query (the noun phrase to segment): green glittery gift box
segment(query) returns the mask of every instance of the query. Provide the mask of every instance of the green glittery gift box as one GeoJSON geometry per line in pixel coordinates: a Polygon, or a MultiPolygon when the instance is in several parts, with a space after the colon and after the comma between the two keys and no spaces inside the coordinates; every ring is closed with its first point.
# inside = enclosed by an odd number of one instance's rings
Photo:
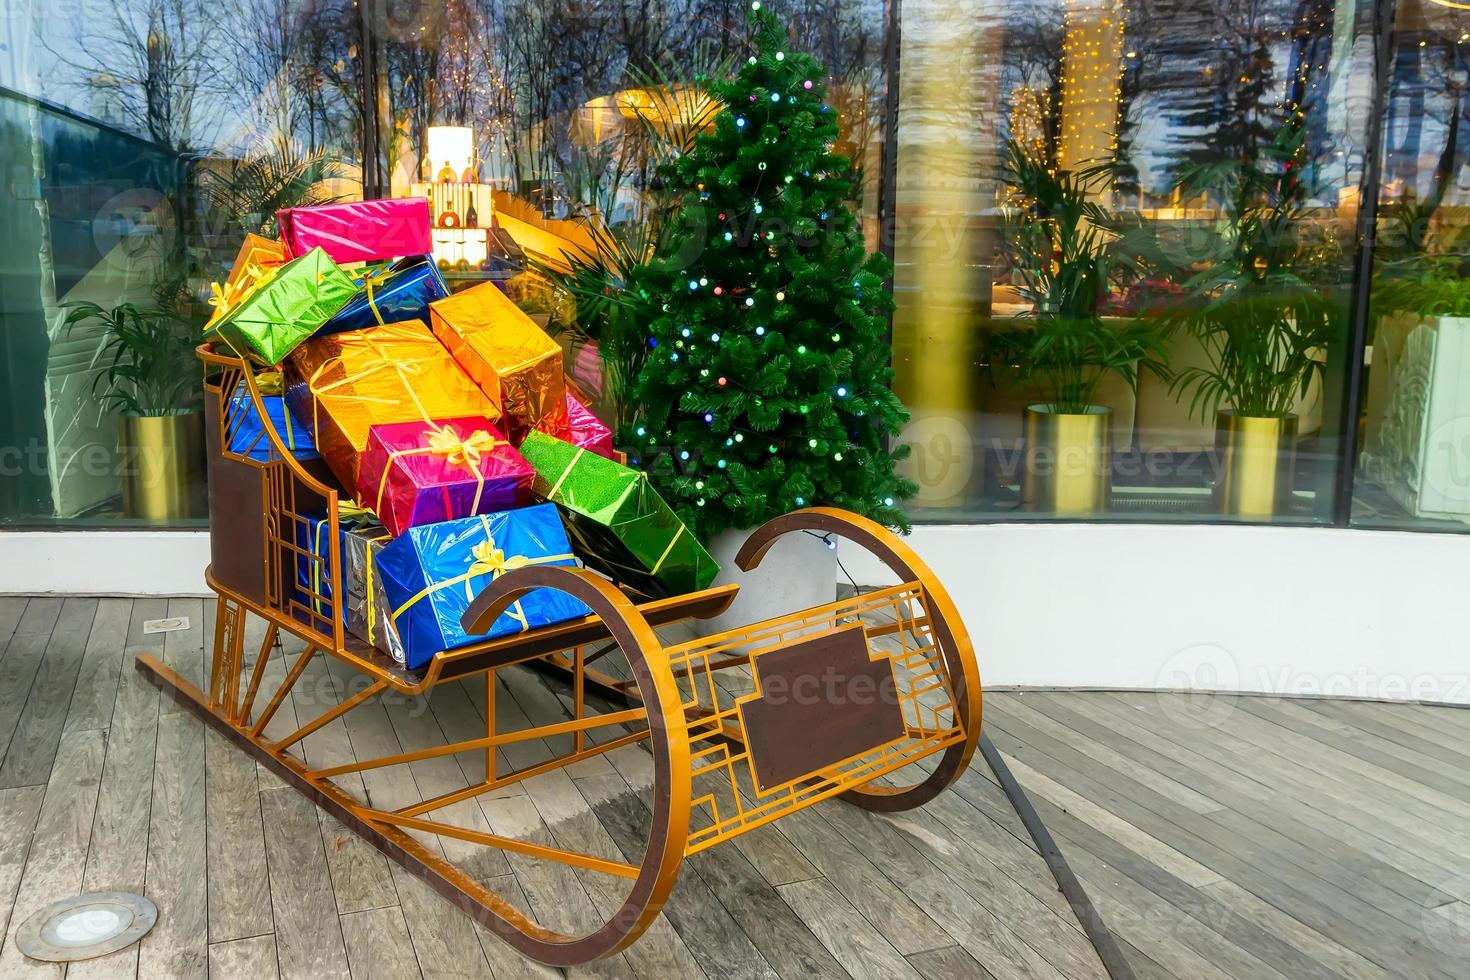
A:
{"type": "Polygon", "coordinates": [[[557,505],[566,523],[574,553],[588,566],[653,597],[682,594],[709,588],[719,568],[708,552],[649,483],[646,474],[535,430],[523,440],[519,451],[537,473],[532,492],[557,505]]]}
{"type": "Polygon", "coordinates": [[[358,291],[352,277],[335,263],[324,250],[319,247],[279,267],[272,268],[208,327],[207,336],[226,345],[237,354],[266,365],[275,366],[341,309],[358,291]]]}

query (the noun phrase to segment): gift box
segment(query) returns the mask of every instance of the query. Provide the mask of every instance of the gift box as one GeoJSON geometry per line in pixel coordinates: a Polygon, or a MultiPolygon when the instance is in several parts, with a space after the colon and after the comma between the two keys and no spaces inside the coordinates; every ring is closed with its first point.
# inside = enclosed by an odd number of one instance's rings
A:
{"type": "MultiPolygon", "coordinates": [[[[230,425],[228,451],[264,463],[280,458],[265,431],[257,404],[251,398],[245,383],[241,380],[233,393],[227,416],[230,425]]],[[[266,418],[295,459],[304,460],[320,458],[309,431],[294,420],[285,403],[278,376],[271,392],[267,393],[270,384],[264,380],[268,376],[262,375],[257,378],[257,387],[261,390],[260,403],[264,407],[266,418]]]]}
{"type": "Polygon", "coordinates": [[[617,460],[617,452],[613,444],[612,431],[580,401],[569,392],[566,397],[567,427],[556,434],[558,438],[610,460],[617,460]]]}
{"type": "Polygon", "coordinates": [[[357,486],[359,461],[374,425],[476,416],[496,420],[500,412],[457,365],[422,322],[410,321],[313,338],[294,351],[285,364],[287,403],[298,419],[306,421],[319,452],[345,488],[357,486]]]}
{"type": "Polygon", "coordinates": [[[533,428],[553,434],[566,428],[566,396],[560,347],[493,283],[484,283],[431,304],[432,330],[464,370],[503,411],[503,428],[516,444],[533,428]]]}
{"type": "MultiPolygon", "coordinates": [[[[339,551],[345,600],[342,606],[344,629],[401,663],[405,660],[404,648],[390,617],[391,609],[376,570],[375,559],[378,552],[393,538],[368,510],[345,504],[339,504],[339,551]]],[[[306,517],[306,524],[297,524],[297,545],[316,557],[297,556],[298,601],[323,619],[329,616],[332,593],[329,570],[329,522],[324,514],[306,517]]]]}
{"type": "Polygon", "coordinates": [[[220,296],[216,309],[225,311],[206,330],[240,356],[274,366],[342,308],[357,291],[355,283],[323,250],[314,250],[281,266],[269,269],[238,297],[220,296]]]}
{"type": "Polygon", "coordinates": [[[210,304],[214,309],[206,326],[207,330],[254,287],[257,281],[266,277],[269,271],[287,263],[290,258],[283,244],[248,232],[224,283],[212,283],[210,304]]]}
{"type": "Polygon", "coordinates": [[[302,255],[317,247],[323,248],[338,263],[361,261],[370,262],[431,253],[432,247],[428,200],[423,197],[342,202],[277,211],[277,221],[282,240],[292,255],[302,255]]]}
{"type": "Polygon", "coordinates": [[[579,599],[552,589],[536,589],[517,600],[481,635],[467,634],[459,623],[474,597],[494,579],[517,568],[536,564],[576,565],[556,507],[541,505],[515,510],[414,527],[384,546],[377,556],[377,572],[392,608],[391,619],[404,646],[408,668],[420,668],[440,651],[586,616],[591,612],[579,599]]]}
{"type": "Polygon", "coordinates": [[[430,320],[430,304],[449,295],[449,291],[432,256],[416,254],[389,265],[374,267],[358,278],[359,292],[334,316],[319,328],[318,334],[327,334],[396,322],[416,320],[426,323],[430,320]]]}
{"type": "Polygon", "coordinates": [[[646,474],[540,432],[532,432],[521,445],[520,452],[537,473],[533,488],[536,495],[557,504],[563,513],[574,551],[587,565],[650,596],[676,595],[708,588],[719,569],[715,561],[650,484],[646,474]]]}
{"type": "Polygon", "coordinates": [[[516,508],[528,503],[535,471],[485,417],[469,417],[426,423],[421,420],[373,426],[359,464],[358,499],[375,510],[390,533],[397,537],[410,527],[516,508]]]}

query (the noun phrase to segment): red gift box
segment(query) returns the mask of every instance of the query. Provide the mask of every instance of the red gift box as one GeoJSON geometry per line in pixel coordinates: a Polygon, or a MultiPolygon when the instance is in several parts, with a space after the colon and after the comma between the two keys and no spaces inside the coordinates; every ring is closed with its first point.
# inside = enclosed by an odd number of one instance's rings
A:
{"type": "Polygon", "coordinates": [[[470,416],[429,424],[419,421],[372,425],[367,445],[361,457],[357,487],[359,501],[374,510],[388,531],[396,536],[411,527],[517,508],[529,503],[534,470],[485,417],[470,416]]]}
{"type": "Polygon", "coordinates": [[[566,431],[555,433],[559,438],[608,459],[618,461],[619,457],[613,445],[613,436],[611,430],[574,396],[568,393],[566,397],[568,423],[566,431]]]}
{"type": "Polygon", "coordinates": [[[321,247],[337,263],[387,260],[433,252],[428,201],[424,198],[402,198],[343,202],[279,210],[277,216],[281,238],[292,256],[304,255],[314,247],[321,247]]]}

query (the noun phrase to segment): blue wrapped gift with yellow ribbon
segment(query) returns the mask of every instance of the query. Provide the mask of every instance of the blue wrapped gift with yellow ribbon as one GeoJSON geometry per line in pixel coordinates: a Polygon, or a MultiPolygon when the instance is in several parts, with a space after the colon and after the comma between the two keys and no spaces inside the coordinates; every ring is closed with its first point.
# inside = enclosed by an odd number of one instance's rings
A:
{"type": "MultiPolygon", "coordinates": [[[[241,380],[233,394],[227,416],[230,421],[229,452],[267,463],[277,458],[277,454],[264,428],[258,408],[241,380]]],[[[319,455],[308,428],[295,421],[286,405],[280,389],[279,375],[273,387],[268,381],[269,375],[262,375],[257,379],[261,392],[260,402],[271,425],[294,457],[299,460],[318,459],[319,455]]]]}
{"type": "Polygon", "coordinates": [[[430,304],[450,294],[432,255],[408,256],[391,264],[368,268],[355,278],[359,291],[317,331],[317,336],[393,323],[414,320],[430,323],[430,304]]]}
{"type": "Polygon", "coordinates": [[[390,618],[403,645],[408,668],[423,667],[437,652],[587,616],[591,610],[579,600],[555,590],[537,589],[520,598],[481,635],[466,634],[459,621],[476,595],[498,576],[530,564],[576,565],[557,507],[547,504],[409,528],[376,553],[376,570],[391,609],[390,618]]]}
{"type": "MultiPolygon", "coordinates": [[[[346,630],[402,663],[405,659],[403,646],[389,617],[390,609],[381,581],[377,580],[374,558],[392,537],[371,511],[342,500],[339,504],[339,559],[341,564],[344,596],[341,612],[346,630]]],[[[296,523],[296,544],[305,553],[296,557],[297,602],[317,617],[316,628],[330,630],[330,604],[333,592],[330,576],[330,524],[325,514],[305,516],[305,523],[296,523]]]]}

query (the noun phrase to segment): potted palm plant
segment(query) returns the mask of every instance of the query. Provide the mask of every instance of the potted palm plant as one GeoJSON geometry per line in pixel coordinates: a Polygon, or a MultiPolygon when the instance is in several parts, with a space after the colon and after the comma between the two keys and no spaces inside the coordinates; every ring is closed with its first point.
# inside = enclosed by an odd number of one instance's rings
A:
{"type": "Polygon", "coordinates": [[[1190,413],[1215,417],[1217,458],[1216,505],[1222,515],[1246,519],[1268,519],[1282,512],[1290,498],[1298,420],[1293,409],[1322,369],[1321,351],[1331,341],[1335,304],[1321,284],[1310,280],[1316,248],[1303,221],[1308,196],[1304,173],[1304,139],[1299,127],[1287,125],[1256,158],[1191,168],[1182,174],[1178,184],[1185,195],[1208,194],[1225,204],[1221,235],[1185,288],[1199,300],[1180,314],[1182,325],[1198,339],[1208,363],[1179,371],[1172,385],[1176,394],[1192,392],[1190,413]]]}
{"type": "Polygon", "coordinates": [[[1020,292],[1033,308],[991,337],[992,363],[1012,366],[1022,380],[1039,380],[1047,400],[1029,405],[1024,412],[1025,449],[1021,496],[1029,509],[1077,517],[1105,509],[1110,493],[1112,407],[1097,404],[1098,389],[1109,375],[1119,375],[1133,388],[1139,369],[1164,370],[1155,356],[1159,344],[1152,328],[1138,319],[1108,322],[1098,312],[1119,259],[1112,215],[1097,199],[1112,177],[1110,165],[1070,171],[1048,166],[1013,141],[1008,147],[1006,168],[1015,204],[1006,224],[1020,292]]]}
{"type": "Polygon", "coordinates": [[[160,521],[190,516],[190,498],[203,470],[203,424],[197,401],[198,381],[192,369],[194,338],[188,322],[170,310],[124,303],[107,310],[87,300],[66,303],[65,330],[92,328],[100,338],[93,360],[100,368],[93,385],[104,408],[118,413],[123,506],[126,516],[160,521]]]}

